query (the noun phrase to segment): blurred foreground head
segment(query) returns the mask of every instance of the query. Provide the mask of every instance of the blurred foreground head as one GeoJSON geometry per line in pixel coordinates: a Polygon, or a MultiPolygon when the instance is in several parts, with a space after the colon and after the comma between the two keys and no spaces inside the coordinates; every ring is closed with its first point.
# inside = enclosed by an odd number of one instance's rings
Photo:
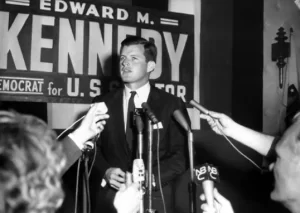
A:
{"type": "Polygon", "coordinates": [[[65,164],[66,160],[61,147],[56,140],[56,134],[41,120],[36,117],[29,115],[24,115],[14,112],[0,111],[0,212],[11,213],[49,213],[54,212],[62,203],[64,194],[61,187],[60,174],[65,164]]]}
{"type": "Polygon", "coordinates": [[[278,142],[275,148],[276,156],[276,161],[269,167],[273,169],[275,183],[274,184],[274,188],[271,194],[271,198],[276,201],[281,202],[285,206],[293,213],[300,213],[300,149],[300,112],[294,116],[293,121],[290,127],[285,131],[283,135],[278,142]]]}

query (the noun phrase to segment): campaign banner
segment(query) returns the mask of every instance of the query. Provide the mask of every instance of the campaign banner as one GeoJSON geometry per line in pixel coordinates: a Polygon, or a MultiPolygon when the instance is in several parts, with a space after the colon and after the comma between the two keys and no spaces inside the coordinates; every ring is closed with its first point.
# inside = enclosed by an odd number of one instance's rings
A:
{"type": "Polygon", "coordinates": [[[97,2],[68,1],[64,0],[2,0],[0,4],[0,100],[64,103],[91,103],[94,97],[103,94],[121,85],[118,78],[119,68],[118,55],[121,41],[130,35],[139,35],[154,42],[158,50],[156,68],[150,75],[151,81],[155,86],[184,99],[184,101],[193,99],[194,83],[194,16],[176,13],[158,11],[135,7],[97,2]]]}

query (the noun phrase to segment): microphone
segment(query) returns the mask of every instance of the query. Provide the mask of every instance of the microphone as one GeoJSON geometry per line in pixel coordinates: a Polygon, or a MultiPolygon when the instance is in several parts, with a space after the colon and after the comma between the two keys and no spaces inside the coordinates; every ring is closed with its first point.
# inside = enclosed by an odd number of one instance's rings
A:
{"type": "Polygon", "coordinates": [[[214,206],[214,197],[213,192],[214,186],[214,182],[219,182],[219,173],[216,167],[210,164],[206,163],[199,167],[199,169],[195,169],[195,176],[196,184],[198,185],[202,185],[203,189],[206,199],[208,205],[212,207],[214,206]]]}
{"type": "Polygon", "coordinates": [[[84,145],[84,149],[94,149],[94,143],[91,141],[87,141],[84,145]]]}
{"type": "Polygon", "coordinates": [[[141,134],[142,133],[144,128],[144,124],[140,113],[136,108],[135,110],[135,120],[136,124],[137,132],[141,134]]]}
{"type": "MultiPolygon", "coordinates": [[[[143,159],[136,159],[133,161],[132,178],[134,183],[138,183],[139,185],[139,192],[142,198],[143,198],[144,192],[144,187],[143,185],[145,181],[145,168],[144,164],[143,159]]],[[[140,204],[139,213],[144,213],[144,208],[143,199],[141,199],[140,204]]]]}
{"type": "Polygon", "coordinates": [[[134,159],[133,164],[132,172],[133,180],[134,183],[143,183],[145,180],[145,168],[144,164],[143,159],[134,159]]]}
{"type": "Polygon", "coordinates": [[[188,123],[186,119],[182,113],[181,110],[178,109],[174,111],[173,114],[173,115],[175,119],[184,129],[184,130],[188,132],[191,131],[190,125],[188,123]]]}
{"type": "Polygon", "coordinates": [[[137,138],[138,158],[142,159],[143,151],[143,133],[144,125],[141,112],[142,112],[141,109],[135,109],[134,116],[135,123],[137,131],[137,138]]]}
{"type": "Polygon", "coordinates": [[[143,105],[141,105],[148,117],[152,122],[154,124],[160,123],[159,122],[158,120],[152,111],[149,106],[145,101],[144,103],[141,104],[143,105]]]}
{"type": "Polygon", "coordinates": [[[192,106],[196,108],[200,111],[205,114],[209,114],[209,111],[198,103],[196,101],[192,100],[191,99],[190,103],[192,106]]]}
{"type": "Polygon", "coordinates": [[[188,143],[189,160],[190,172],[189,192],[189,197],[190,213],[196,213],[196,203],[195,199],[196,193],[196,187],[194,181],[194,157],[193,134],[190,126],[186,119],[181,110],[178,109],[173,112],[173,115],[175,119],[183,128],[187,133],[188,143]]]}

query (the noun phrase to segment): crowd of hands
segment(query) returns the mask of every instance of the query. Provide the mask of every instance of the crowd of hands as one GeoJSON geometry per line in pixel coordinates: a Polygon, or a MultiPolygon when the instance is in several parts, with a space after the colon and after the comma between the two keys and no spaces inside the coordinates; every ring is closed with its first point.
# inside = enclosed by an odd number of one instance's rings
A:
{"type": "MultiPolygon", "coordinates": [[[[114,207],[117,209],[118,213],[133,213],[138,212],[140,203],[142,198],[139,188],[139,184],[131,181],[126,181],[125,185],[125,172],[118,168],[111,168],[107,170],[105,175],[105,179],[110,186],[118,190],[114,199],[114,207]]],[[[98,134],[105,128],[106,121],[109,117],[109,115],[104,113],[98,108],[96,103],[88,112],[86,116],[79,127],[75,130],[74,134],[78,133],[78,137],[81,135],[85,135],[84,141],[86,141],[98,134]],[[85,132],[85,134],[80,133],[85,132]]],[[[204,114],[200,114],[200,118],[207,120],[213,131],[214,131],[218,134],[222,134],[231,135],[230,131],[234,131],[234,126],[236,123],[229,117],[224,114],[210,111],[210,115],[204,114]]],[[[202,209],[204,213],[234,213],[231,203],[214,188],[213,194],[214,196],[214,205],[210,206],[206,203],[202,204],[200,208],[202,209]]],[[[199,199],[205,202],[205,195],[201,194],[199,199]]]]}

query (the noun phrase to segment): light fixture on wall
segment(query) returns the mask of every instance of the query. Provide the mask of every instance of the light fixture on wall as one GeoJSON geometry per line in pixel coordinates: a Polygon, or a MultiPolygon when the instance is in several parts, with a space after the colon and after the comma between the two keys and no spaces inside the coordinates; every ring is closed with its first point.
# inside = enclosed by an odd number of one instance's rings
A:
{"type": "Polygon", "coordinates": [[[289,57],[290,57],[290,42],[286,42],[286,41],[288,38],[289,37],[285,36],[286,32],[285,32],[283,27],[278,28],[277,37],[275,37],[275,40],[277,40],[277,42],[272,44],[272,61],[277,61],[277,63],[276,64],[279,69],[279,87],[282,88],[283,86],[283,77],[284,71],[283,69],[286,64],[285,59],[289,57]]]}

